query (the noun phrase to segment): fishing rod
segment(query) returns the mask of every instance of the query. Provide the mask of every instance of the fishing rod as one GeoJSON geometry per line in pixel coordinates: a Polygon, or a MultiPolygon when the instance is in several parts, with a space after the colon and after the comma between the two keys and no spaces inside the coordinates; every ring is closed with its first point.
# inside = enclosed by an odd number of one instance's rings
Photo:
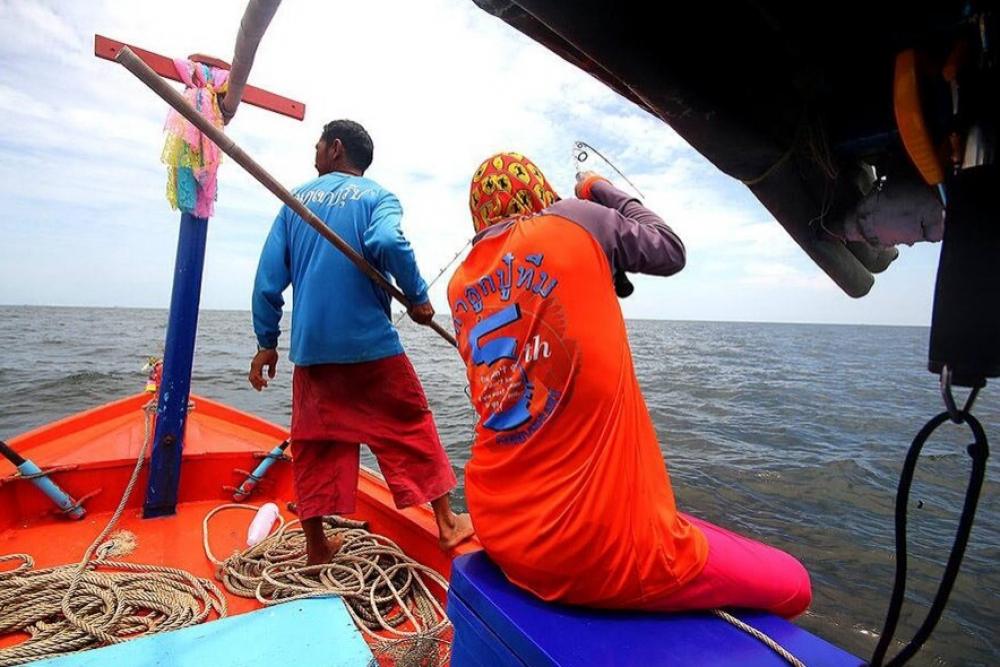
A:
{"type": "Polygon", "coordinates": [[[263,479],[269,469],[275,461],[286,460],[285,453],[290,444],[290,440],[286,439],[262,457],[261,461],[253,471],[248,473],[243,482],[237,488],[226,487],[226,490],[233,490],[233,498],[235,502],[243,502],[252,494],[255,488],[263,479]]]}
{"type": "MultiPolygon", "coordinates": [[[[641,198],[645,199],[645,195],[641,191],[620,169],[598,150],[586,142],[578,140],[572,145],[572,156],[578,180],[583,170],[584,164],[589,158],[591,152],[603,161],[629,185],[641,198]]],[[[634,286],[624,271],[619,271],[614,274],[614,284],[617,297],[624,299],[628,297],[634,292],[634,286]]]]}
{"type": "MultiPolygon", "coordinates": [[[[474,238],[469,238],[459,250],[437,274],[428,285],[427,290],[429,291],[434,285],[454,263],[462,254],[465,250],[472,242],[474,238]]],[[[405,310],[397,315],[394,321],[394,325],[398,326],[405,315],[405,310]]]]}
{"type": "Polygon", "coordinates": [[[8,460],[16,469],[21,479],[29,480],[57,506],[65,514],[73,519],[80,519],[84,517],[85,511],[81,503],[75,500],[55,482],[36,464],[20,455],[4,441],[0,441],[0,456],[8,460]]]}
{"type": "MultiPolygon", "coordinates": [[[[577,175],[583,172],[583,164],[589,157],[590,152],[598,156],[610,167],[625,180],[640,197],[645,198],[645,196],[633,182],[607,158],[594,147],[584,141],[576,141],[573,145],[573,158],[575,162],[577,175]]],[[[634,291],[634,287],[623,272],[615,276],[616,291],[620,297],[624,298],[628,296],[634,291]]],[[[472,242],[471,237],[438,273],[428,285],[428,291],[455,262],[472,242]]],[[[406,312],[401,312],[395,318],[394,325],[399,325],[406,312]]]]}
{"type": "MultiPolygon", "coordinates": [[[[198,129],[224,152],[342,253],[360,270],[409,311],[412,307],[410,300],[376,268],[372,265],[293,195],[221,130],[199,114],[181,94],[168,84],[126,46],[114,58],[198,129]]],[[[458,347],[455,337],[432,319],[427,325],[453,346],[458,347]]]]}
{"type": "Polygon", "coordinates": [[[598,150],[586,142],[578,140],[573,143],[572,154],[578,176],[583,170],[584,163],[589,159],[590,153],[596,155],[621,177],[641,198],[646,199],[645,195],[640,190],[620,169],[598,150]]]}
{"type": "MultiPolygon", "coordinates": [[[[572,152],[577,174],[583,173],[583,165],[589,158],[590,153],[596,155],[627,182],[640,197],[645,198],[645,196],[635,184],[603,154],[591,145],[583,141],[574,141],[572,152]]],[[[615,276],[616,291],[620,297],[624,298],[628,296],[634,291],[634,287],[623,272],[615,276]]],[[[463,253],[474,239],[470,238],[463,245],[431,281],[428,285],[428,290],[433,287],[436,283],[463,253]]],[[[404,311],[397,314],[394,320],[394,325],[398,326],[406,315],[404,311]]]]}
{"type": "MultiPolygon", "coordinates": [[[[645,196],[637,186],[601,152],[586,142],[578,140],[574,142],[572,152],[577,174],[583,173],[583,163],[589,159],[590,153],[596,155],[627,182],[640,197],[645,198],[645,196]]],[[[624,298],[628,296],[634,291],[634,287],[623,272],[615,276],[616,291],[620,297],[624,298]]],[[[472,242],[473,238],[469,238],[428,285],[428,291],[455,262],[472,242]]],[[[400,312],[394,320],[394,325],[398,326],[403,319],[405,312],[400,312]]]]}

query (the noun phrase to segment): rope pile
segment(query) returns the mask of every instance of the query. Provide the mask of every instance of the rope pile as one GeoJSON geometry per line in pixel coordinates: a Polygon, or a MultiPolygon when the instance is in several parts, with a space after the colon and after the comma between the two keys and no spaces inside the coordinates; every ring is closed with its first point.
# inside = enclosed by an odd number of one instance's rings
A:
{"type": "Polygon", "coordinates": [[[225,597],[215,584],[180,569],[111,560],[132,550],[135,538],[131,534],[119,533],[106,540],[123,513],[137,480],[151,439],[152,405],[147,405],[144,440],[130,479],[115,511],[102,531],[88,548],[79,563],[35,570],[33,558],[27,554],[0,555],[0,563],[21,562],[15,568],[0,572],[0,635],[25,632],[30,638],[0,651],[0,667],[7,667],[80,650],[119,643],[144,635],[178,629],[203,622],[214,612],[222,617],[228,612],[225,597]]]}
{"type": "Polygon", "coordinates": [[[257,511],[253,505],[227,504],[216,508],[206,516],[203,525],[203,538],[206,557],[217,566],[217,577],[228,591],[240,597],[253,598],[266,605],[313,597],[340,596],[358,627],[375,641],[375,652],[399,658],[410,654],[433,657],[434,663],[422,658],[411,664],[436,664],[444,661],[450,643],[442,637],[451,628],[446,614],[430,587],[447,591],[447,581],[436,571],[411,559],[390,539],[368,531],[363,523],[332,517],[327,517],[325,531],[328,539],[338,535],[344,539],[343,546],[330,563],[307,567],[305,559],[305,536],[297,520],[281,524],[277,530],[258,544],[221,561],[212,552],[209,545],[209,522],[218,512],[234,509],[257,511]]]}
{"type": "MultiPolygon", "coordinates": [[[[21,560],[19,568],[0,574],[0,608],[4,609],[0,623],[0,635],[24,631],[30,636],[26,641],[0,650],[0,666],[6,667],[76,651],[118,643],[144,635],[178,629],[203,622],[214,612],[224,617],[226,603],[221,591],[210,581],[198,578],[183,570],[159,566],[115,561],[99,557],[89,562],[81,573],[76,564],[33,570],[33,560],[26,553],[0,557],[0,561],[21,560]]],[[[101,547],[110,546],[115,542],[106,542],[101,547]]]]}

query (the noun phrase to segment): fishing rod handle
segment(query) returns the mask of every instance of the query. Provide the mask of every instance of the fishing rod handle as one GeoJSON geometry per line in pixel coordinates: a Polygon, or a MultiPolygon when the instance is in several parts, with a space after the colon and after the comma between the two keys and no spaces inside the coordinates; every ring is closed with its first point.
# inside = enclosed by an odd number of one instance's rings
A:
{"type": "Polygon", "coordinates": [[[14,450],[4,441],[0,441],[0,454],[16,467],[22,466],[25,462],[25,459],[14,450]]]}

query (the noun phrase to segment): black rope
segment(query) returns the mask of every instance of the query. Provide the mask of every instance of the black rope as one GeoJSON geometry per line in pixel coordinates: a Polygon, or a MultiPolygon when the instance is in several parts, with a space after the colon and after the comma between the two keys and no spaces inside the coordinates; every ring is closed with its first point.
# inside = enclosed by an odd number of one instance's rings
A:
{"type": "Polygon", "coordinates": [[[888,663],[883,662],[896,630],[905,594],[907,574],[907,514],[910,489],[918,460],[923,446],[938,427],[952,419],[952,413],[945,411],[931,419],[916,436],[906,457],[897,492],[895,516],[896,544],[896,568],[894,585],[883,631],[871,661],[872,667],[895,667],[904,664],[914,656],[931,635],[945,608],[962,562],[974,519],[981,489],[985,476],[986,463],[989,453],[987,437],[979,421],[967,412],[960,413],[963,422],[968,424],[974,437],[974,442],[968,446],[967,450],[972,459],[972,468],[964,505],[955,538],[939,587],[925,619],[908,644],[888,663]]]}

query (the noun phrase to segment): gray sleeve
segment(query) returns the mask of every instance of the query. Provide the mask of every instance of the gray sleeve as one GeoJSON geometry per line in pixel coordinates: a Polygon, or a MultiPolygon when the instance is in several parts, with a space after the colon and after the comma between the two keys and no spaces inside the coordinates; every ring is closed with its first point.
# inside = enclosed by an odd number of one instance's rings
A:
{"type": "Polygon", "coordinates": [[[549,212],[565,217],[585,228],[597,241],[607,255],[613,275],[625,272],[664,276],[672,275],[684,268],[686,257],[683,243],[673,230],[656,214],[642,205],[638,200],[627,195],[604,180],[593,185],[591,193],[595,201],[572,199],[560,201],[549,208],[549,212]]]}

